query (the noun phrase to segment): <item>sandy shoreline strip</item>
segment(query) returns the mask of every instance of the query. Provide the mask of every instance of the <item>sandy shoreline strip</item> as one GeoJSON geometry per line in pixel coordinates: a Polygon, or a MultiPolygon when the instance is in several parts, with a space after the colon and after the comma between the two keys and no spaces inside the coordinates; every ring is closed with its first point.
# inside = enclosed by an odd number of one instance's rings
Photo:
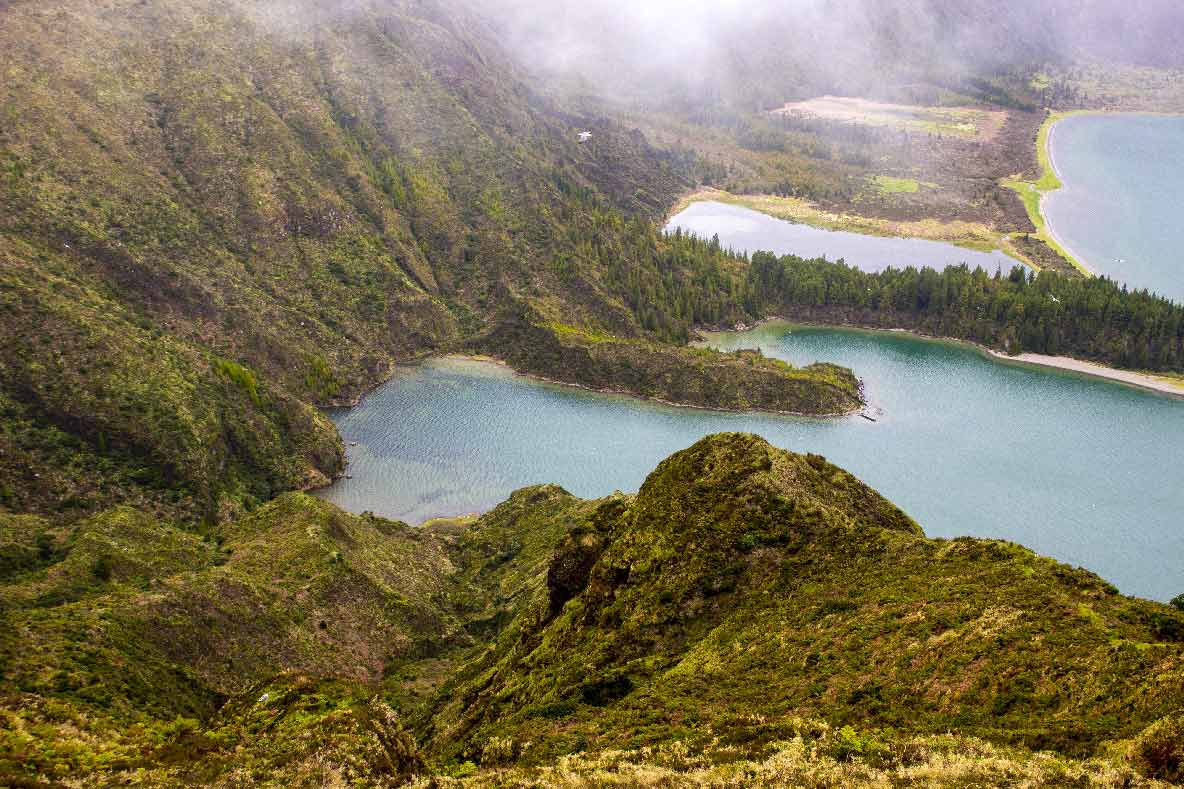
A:
{"type": "Polygon", "coordinates": [[[974,349],[997,362],[1062,370],[1108,380],[1184,399],[1184,377],[1178,381],[1151,373],[1119,369],[1096,363],[1068,357],[1028,353],[1010,355],[969,340],[928,335],[902,328],[888,328],[847,324],[815,323],[772,316],[761,319],[743,331],[722,331],[700,330],[704,336],[728,334],[741,334],[767,324],[781,324],[788,328],[798,326],[846,331],[908,335],[929,342],[948,343],[974,349]]]}
{"type": "Polygon", "coordinates": [[[994,350],[983,348],[986,352],[996,359],[1003,362],[1037,366],[1064,370],[1119,382],[1173,396],[1184,398],[1184,381],[1178,383],[1148,374],[1108,367],[1103,365],[1067,357],[1028,353],[1012,356],[994,350]]]}
{"type": "MultiPolygon", "coordinates": [[[[1045,209],[1045,200],[1053,192],[1041,192],[1039,198],[1039,210],[1047,233],[1070,257],[1076,265],[1090,276],[1098,276],[1100,272],[1096,267],[1089,264],[1086,259],[1069,246],[1056,231],[1050,218],[1045,209]]],[[[1055,191],[1066,191],[1068,187],[1061,169],[1057,164],[1054,149],[1053,139],[1058,125],[1063,121],[1082,113],[1072,113],[1051,121],[1048,133],[1044,141],[1045,155],[1052,171],[1060,185],[1055,191]]],[[[1106,113],[1096,113],[1100,115],[1106,113]]]]}

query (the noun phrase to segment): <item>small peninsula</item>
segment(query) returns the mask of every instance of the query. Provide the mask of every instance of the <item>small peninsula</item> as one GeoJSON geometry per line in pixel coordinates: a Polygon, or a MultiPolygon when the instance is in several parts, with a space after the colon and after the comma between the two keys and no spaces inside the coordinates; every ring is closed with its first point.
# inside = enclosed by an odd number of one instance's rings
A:
{"type": "Polygon", "coordinates": [[[564,324],[546,322],[536,314],[516,313],[500,321],[490,333],[469,343],[468,350],[502,360],[519,372],[552,381],[607,392],[629,394],[676,405],[728,411],[756,411],[816,416],[832,416],[852,413],[864,405],[860,382],[851,370],[831,363],[816,363],[800,368],[751,350],[727,353],[704,348],[682,347],[608,335],[564,324]]]}

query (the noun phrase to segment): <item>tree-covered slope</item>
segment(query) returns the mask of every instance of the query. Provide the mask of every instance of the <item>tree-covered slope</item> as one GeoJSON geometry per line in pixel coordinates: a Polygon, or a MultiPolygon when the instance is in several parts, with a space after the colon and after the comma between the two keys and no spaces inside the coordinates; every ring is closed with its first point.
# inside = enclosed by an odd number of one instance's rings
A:
{"type": "Polygon", "coordinates": [[[1049,272],[1031,273],[1016,266],[1008,276],[962,265],[938,271],[927,267],[869,273],[841,263],[761,253],[752,256],[747,292],[753,295],[752,311],[817,322],[915,330],[936,336],[974,341],[1008,353],[1032,352],[1083,358],[1127,369],[1184,372],[1184,306],[1144,290],[1132,290],[1105,277],[1082,279],[1049,272]]]}

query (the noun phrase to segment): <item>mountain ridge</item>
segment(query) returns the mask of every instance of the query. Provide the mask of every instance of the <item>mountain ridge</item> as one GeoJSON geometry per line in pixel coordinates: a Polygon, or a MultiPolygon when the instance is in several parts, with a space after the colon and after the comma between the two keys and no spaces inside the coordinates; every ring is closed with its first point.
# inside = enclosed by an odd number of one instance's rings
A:
{"type": "Polygon", "coordinates": [[[286,494],[208,541],[128,509],[112,511],[64,535],[45,522],[20,525],[23,546],[49,545],[44,557],[7,569],[0,582],[3,735],[0,739],[0,775],[16,783],[57,770],[91,784],[133,775],[148,785],[230,784],[239,776],[278,784],[322,770],[383,785],[482,768],[472,781],[498,783],[498,769],[546,771],[577,753],[592,772],[600,759],[653,759],[688,775],[706,765],[666,761],[675,742],[720,764],[763,761],[801,738],[822,751],[793,756],[801,769],[896,769],[921,755],[906,756],[908,739],[964,756],[993,746],[1014,769],[1033,769],[1034,750],[1052,750],[1068,769],[1089,763],[1131,781],[1173,775],[1181,763],[1170,747],[1149,767],[1145,751],[1180,728],[1177,702],[1184,690],[1184,616],[1167,606],[1123,597],[1098,577],[995,540],[929,540],[906,514],[824,458],[776,449],[754,435],[724,434],[706,438],[661,463],[637,493],[584,502],[551,485],[525,489],[473,523],[438,522],[416,529],[370,516],[352,516],[300,493],[286,494]]]}

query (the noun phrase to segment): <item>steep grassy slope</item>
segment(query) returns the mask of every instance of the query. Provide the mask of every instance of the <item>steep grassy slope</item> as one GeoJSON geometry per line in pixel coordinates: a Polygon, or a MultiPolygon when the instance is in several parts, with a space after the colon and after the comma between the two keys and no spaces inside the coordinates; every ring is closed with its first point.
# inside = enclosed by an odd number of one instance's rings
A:
{"type": "Polygon", "coordinates": [[[869,780],[881,774],[981,777],[1004,767],[1017,776],[1098,775],[1179,777],[1177,713],[1184,688],[1184,619],[1170,607],[1122,597],[1099,579],[1002,542],[928,540],[903,512],[825,459],[779,451],[754,436],[731,434],[706,439],[662,463],[637,494],[584,502],[555,487],[527,488],[475,523],[439,522],[421,529],[343,512],[301,494],[286,494],[208,539],[123,507],[63,529],[38,518],[4,516],[0,558],[0,783],[69,776],[88,785],[129,778],[153,785],[343,780],[395,784],[414,775],[479,773],[473,780],[498,786],[556,778],[562,769],[594,786],[610,766],[640,781],[713,780],[739,772],[869,780]],[[1057,757],[1032,757],[1036,748],[1056,750],[1057,757]]]}
{"type": "Polygon", "coordinates": [[[133,311],[65,273],[31,262],[35,253],[24,259],[0,252],[0,314],[6,328],[0,346],[0,503],[14,509],[67,513],[110,504],[118,500],[157,501],[194,514],[213,514],[233,500],[265,500],[280,491],[323,483],[343,467],[343,451],[332,425],[319,412],[247,369],[152,327],[133,311]]]}
{"type": "MultiPolygon", "coordinates": [[[[3,738],[0,775],[9,777],[134,767],[157,760],[176,761],[166,753],[181,748],[188,760],[246,734],[214,736],[214,744],[186,744],[198,721],[209,721],[229,697],[270,681],[280,672],[301,672],[352,688],[342,705],[353,708],[382,680],[387,667],[402,658],[432,654],[472,642],[442,599],[453,566],[438,540],[400,524],[350,515],[300,493],[281,497],[208,541],[125,508],[83,522],[66,535],[49,533],[49,558],[6,574],[0,595],[3,738]]],[[[5,564],[28,550],[4,545],[5,564]]],[[[321,693],[320,679],[311,681],[309,693],[321,693]]],[[[21,525],[27,536],[38,524],[21,525]]]]}
{"type": "Polygon", "coordinates": [[[682,183],[644,141],[609,122],[567,117],[530,92],[500,49],[452,5],[392,0],[339,4],[333,11],[303,0],[263,3],[161,0],[6,2],[0,10],[0,358],[0,468],[0,505],[52,515],[93,511],[117,501],[141,502],[187,518],[221,519],[283,491],[322,481],[341,469],[341,454],[330,426],[302,403],[347,402],[384,377],[392,365],[478,331],[499,303],[525,296],[540,298],[579,322],[626,334],[641,331],[636,315],[604,279],[606,247],[576,248],[571,238],[621,235],[625,224],[601,221],[622,212],[657,217],[682,183]],[[579,145],[574,131],[594,126],[594,143],[579,145]]]}
{"type": "Polygon", "coordinates": [[[794,739],[801,726],[794,716],[824,720],[836,728],[848,725],[922,733],[958,732],[999,742],[1077,754],[1094,753],[1104,741],[1130,737],[1178,708],[1184,689],[1180,618],[1165,607],[1124,598],[1094,575],[1055,564],[1013,544],[979,540],[931,541],[899,510],[822,458],[781,453],[753,436],[712,437],[662,463],[634,500],[606,501],[599,515],[567,537],[548,573],[548,587],[491,650],[449,682],[424,726],[432,750],[476,760],[495,739],[525,763],[545,763],[565,753],[655,746],[673,741],[758,755],[770,741],[794,739]]]}

